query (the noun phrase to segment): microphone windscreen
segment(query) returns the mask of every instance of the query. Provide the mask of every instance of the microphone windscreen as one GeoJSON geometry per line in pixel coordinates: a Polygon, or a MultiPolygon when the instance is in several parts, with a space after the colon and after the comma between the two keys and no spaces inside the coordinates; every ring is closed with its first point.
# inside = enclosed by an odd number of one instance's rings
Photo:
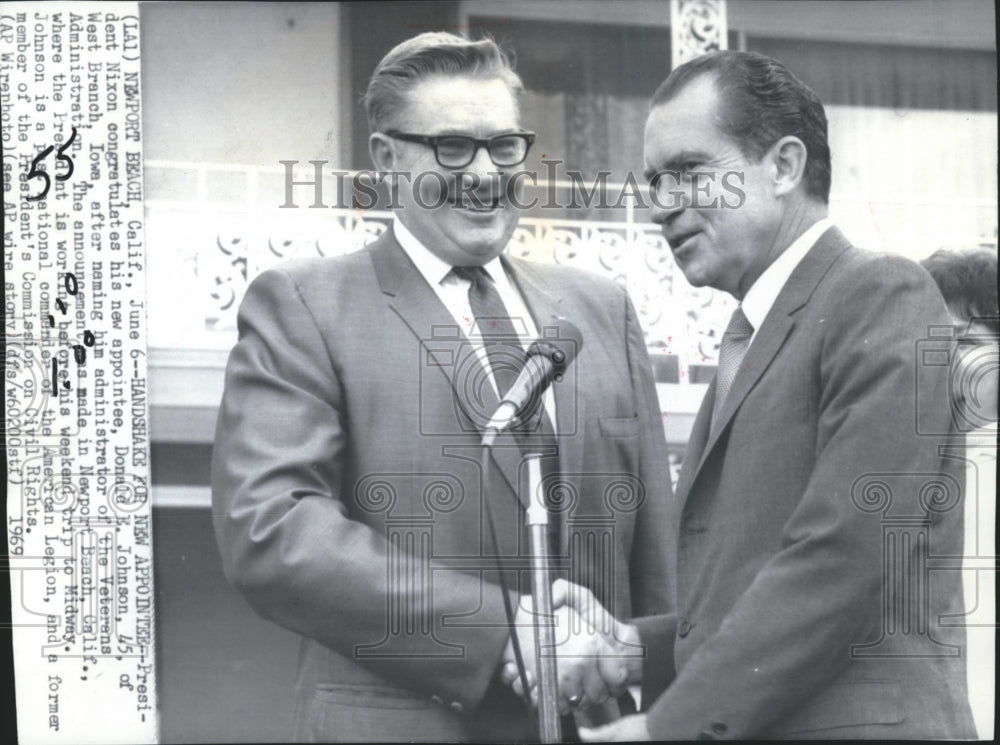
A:
{"type": "Polygon", "coordinates": [[[583,345],[583,337],[578,327],[565,318],[554,318],[543,326],[539,337],[529,348],[527,352],[528,357],[542,355],[550,359],[558,370],[563,370],[575,359],[583,345]]]}

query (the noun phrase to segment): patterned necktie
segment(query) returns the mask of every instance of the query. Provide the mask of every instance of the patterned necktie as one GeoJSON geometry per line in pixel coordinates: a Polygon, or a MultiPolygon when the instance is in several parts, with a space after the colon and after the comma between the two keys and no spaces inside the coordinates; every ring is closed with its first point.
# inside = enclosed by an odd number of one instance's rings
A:
{"type": "Polygon", "coordinates": [[[753,327],[739,306],[734,312],[725,331],[721,342],[712,420],[714,423],[749,347],[751,337],[754,331],[753,327]]]}
{"type": "Polygon", "coordinates": [[[471,307],[487,356],[490,368],[501,399],[507,392],[525,363],[526,356],[511,318],[493,281],[482,266],[455,267],[451,270],[456,276],[470,283],[468,295],[471,307]]]}
{"type": "MultiPolygon", "coordinates": [[[[527,357],[508,311],[492,279],[482,266],[456,267],[451,270],[454,275],[470,283],[468,298],[486,354],[501,400],[507,392],[524,366],[527,357]]],[[[536,411],[531,412],[527,420],[518,423],[512,430],[523,454],[541,450],[551,455],[557,444],[554,429],[539,396],[536,411]]],[[[549,529],[550,551],[558,554],[561,544],[561,523],[559,514],[550,512],[549,529]]],[[[555,457],[544,457],[541,462],[542,482],[548,484],[558,469],[555,457]]]]}

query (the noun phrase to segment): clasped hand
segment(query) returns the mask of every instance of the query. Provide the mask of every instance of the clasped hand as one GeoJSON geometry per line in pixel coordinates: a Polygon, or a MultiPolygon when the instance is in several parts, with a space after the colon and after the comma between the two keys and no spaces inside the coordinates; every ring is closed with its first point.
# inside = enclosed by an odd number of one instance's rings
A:
{"type": "MultiPolygon", "coordinates": [[[[640,645],[638,633],[634,627],[619,621],[600,604],[589,590],[564,580],[557,580],[553,585],[553,618],[537,620],[554,625],[555,648],[548,651],[557,657],[559,714],[566,714],[573,708],[600,704],[623,693],[627,686],[640,682],[643,649],[640,645]]],[[[515,629],[525,665],[532,701],[537,705],[537,673],[535,667],[533,610],[530,597],[523,597],[515,619],[515,629]]],[[[502,678],[519,696],[524,694],[514,655],[512,642],[508,641],[503,658],[502,678]]]]}

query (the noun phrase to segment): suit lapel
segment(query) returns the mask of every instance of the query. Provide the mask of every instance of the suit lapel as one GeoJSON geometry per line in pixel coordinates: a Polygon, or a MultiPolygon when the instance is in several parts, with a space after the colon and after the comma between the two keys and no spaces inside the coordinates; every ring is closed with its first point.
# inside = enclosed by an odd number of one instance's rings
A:
{"type": "Polygon", "coordinates": [[[763,375],[784,344],[795,325],[795,315],[799,309],[806,305],[819,283],[838,257],[850,244],[837,228],[832,227],[823,234],[798,265],[780,292],[751,345],[714,424],[711,419],[715,388],[714,380],[699,410],[678,480],[677,499],[682,506],[709,456],[745,399],[763,375]]]}
{"type": "MultiPolygon", "coordinates": [[[[421,354],[434,359],[434,366],[446,377],[453,391],[454,401],[480,434],[500,403],[496,393],[465,334],[458,328],[449,312],[397,242],[390,227],[369,249],[377,279],[390,307],[404,322],[421,344],[421,354]],[[434,338],[429,344],[428,334],[434,338]]],[[[492,449],[493,460],[519,499],[523,497],[517,489],[521,452],[512,434],[504,433],[496,441],[492,449]]]]}
{"type": "Polygon", "coordinates": [[[675,490],[675,499],[678,504],[683,505],[694,477],[699,470],[694,464],[700,465],[708,439],[715,394],[715,379],[709,385],[694,422],[690,436],[684,454],[682,466],[675,490]]]}

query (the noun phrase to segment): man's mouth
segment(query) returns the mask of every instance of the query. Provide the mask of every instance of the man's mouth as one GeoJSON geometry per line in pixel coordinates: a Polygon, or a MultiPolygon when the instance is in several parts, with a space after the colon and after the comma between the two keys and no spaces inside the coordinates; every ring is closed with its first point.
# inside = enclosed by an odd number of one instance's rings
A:
{"type": "Polygon", "coordinates": [[[457,208],[477,213],[490,213],[501,208],[500,197],[471,197],[467,195],[461,199],[453,201],[453,205],[457,208]]]}
{"type": "Polygon", "coordinates": [[[672,251],[676,253],[683,250],[688,247],[687,245],[690,240],[700,234],[700,230],[690,230],[690,231],[675,233],[671,235],[665,236],[672,251]]]}

